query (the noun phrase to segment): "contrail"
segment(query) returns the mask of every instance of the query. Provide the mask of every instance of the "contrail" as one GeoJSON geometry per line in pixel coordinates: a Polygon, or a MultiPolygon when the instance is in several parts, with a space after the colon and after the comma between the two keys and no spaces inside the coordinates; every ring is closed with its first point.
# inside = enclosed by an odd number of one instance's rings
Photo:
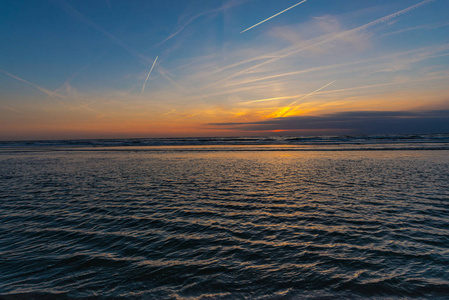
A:
{"type": "Polygon", "coordinates": [[[307,1],[308,0],[303,0],[292,6],[270,17],[248,28],[240,32],[241,33],[243,33],[265,22],[287,11],[307,1]]]}
{"type": "Polygon", "coordinates": [[[333,81],[321,87],[306,95],[294,101],[284,108],[288,108],[285,112],[281,113],[283,114],[277,117],[282,117],[286,114],[291,110],[293,105],[294,105],[299,101],[304,99],[314,94],[332,84],[336,82],[336,80],[333,81]]]}
{"type": "Polygon", "coordinates": [[[85,24],[99,32],[105,36],[122,48],[135,57],[147,63],[151,60],[145,56],[132,48],[126,44],[118,38],[104,29],[100,26],[88,18],[65,1],[63,0],[58,2],[60,7],[66,12],[76,18],[81,22],[85,24]]]}
{"type": "Polygon", "coordinates": [[[176,112],[176,109],[172,109],[172,110],[168,112],[163,114],[162,116],[165,116],[173,113],[176,112]]]}
{"type": "Polygon", "coordinates": [[[154,61],[146,78],[146,79],[143,84],[141,93],[140,100],[142,100],[143,92],[144,94],[145,86],[146,84],[149,79],[151,73],[153,69],[158,58],[158,57],[157,55],[154,61]]]}
{"type": "MultiPolygon", "coordinates": [[[[8,76],[17,80],[25,83],[31,86],[32,86],[43,93],[52,98],[64,98],[64,97],[56,92],[51,91],[44,88],[28,81],[19,77],[4,70],[0,69],[0,73],[1,72],[8,76]]],[[[54,99],[58,102],[65,104],[64,102],[54,99]]]]}
{"type": "Polygon", "coordinates": [[[294,96],[284,96],[282,97],[267,98],[265,99],[253,100],[237,103],[238,104],[249,104],[253,103],[264,102],[280,100],[291,99],[296,97],[294,96]]]}
{"type": "Polygon", "coordinates": [[[418,82],[434,80],[447,79],[449,78],[448,76],[435,76],[437,77],[422,78],[413,80],[409,80],[396,82],[392,82],[380,84],[362,86],[333,90],[331,90],[318,93],[320,94],[334,93],[362,89],[367,89],[377,87],[387,86],[404,84],[418,82]]]}
{"type": "Polygon", "coordinates": [[[295,104],[299,101],[304,99],[314,94],[319,91],[336,82],[336,80],[333,81],[327,84],[322,87],[321,87],[310,93],[296,100],[289,105],[290,106],[294,105],[295,104]]]}
{"type": "Polygon", "coordinates": [[[425,0],[421,2],[404,9],[401,10],[395,13],[388,15],[384,17],[371,22],[359,27],[349,31],[356,31],[363,30],[374,25],[388,21],[401,15],[409,12],[419,7],[431,2],[436,1],[434,0],[425,0]]]}
{"type": "MultiPolygon", "coordinates": [[[[350,88],[338,89],[330,90],[321,92],[315,91],[316,94],[325,94],[342,92],[363,89],[367,89],[377,87],[405,84],[410,83],[426,81],[435,80],[445,79],[449,79],[449,76],[436,76],[438,77],[422,78],[413,80],[409,80],[396,82],[392,82],[379,84],[360,86],[350,88]]],[[[290,99],[302,96],[302,94],[298,94],[300,95],[295,95],[279,97],[254,100],[243,102],[237,104],[248,104],[260,102],[265,102],[279,100],[283,100],[290,99]]],[[[305,98],[302,98],[295,101],[298,101],[305,98]]]]}
{"type": "Polygon", "coordinates": [[[382,23],[402,15],[431,2],[436,0],[425,0],[421,2],[396,12],[373,21],[355,28],[339,33],[333,35],[317,42],[313,42],[298,49],[296,49],[265,61],[237,72],[218,81],[214,83],[208,85],[206,88],[210,87],[227,80],[234,78],[238,76],[246,73],[252,70],[267,64],[274,62],[302,51],[311,47],[320,45],[332,41],[349,34],[364,30],[375,25],[382,23]]]}
{"type": "Polygon", "coordinates": [[[22,112],[8,106],[3,106],[4,108],[14,112],[19,113],[21,114],[22,112]]]}
{"type": "Polygon", "coordinates": [[[242,3],[236,3],[234,0],[234,3],[232,2],[227,3],[217,8],[197,14],[186,21],[185,20],[184,24],[180,25],[176,31],[171,34],[166,38],[162,41],[154,46],[152,47],[156,47],[161,45],[171,39],[175,37],[183,31],[186,27],[197,19],[203,16],[212,14],[224,11],[228,9],[242,5],[242,3]]]}

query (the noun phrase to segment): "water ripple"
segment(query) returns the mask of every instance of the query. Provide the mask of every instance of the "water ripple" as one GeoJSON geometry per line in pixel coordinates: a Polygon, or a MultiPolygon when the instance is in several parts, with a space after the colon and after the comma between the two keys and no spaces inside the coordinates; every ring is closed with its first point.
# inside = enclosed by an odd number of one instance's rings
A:
{"type": "Polygon", "coordinates": [[[203,153],[194,151],[96,152],[51,152],[8,154],[0,157],[0,293],[4,299],[28,299],[103,297],[147,299],[171,298],[226,299],[330,299],[400,297],[449,298],[449,158],[447,151],[341,152],[304,152],[300,153],[232,151],[203,153]]]}

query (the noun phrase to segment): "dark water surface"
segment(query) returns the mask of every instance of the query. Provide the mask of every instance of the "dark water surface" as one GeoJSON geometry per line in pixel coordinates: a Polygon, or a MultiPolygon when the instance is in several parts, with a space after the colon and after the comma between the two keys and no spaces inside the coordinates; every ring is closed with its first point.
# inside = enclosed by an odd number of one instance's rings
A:
{"type": "Polygon", "coordinates": [[[3,151],[0,156],[0,294],[7,298],[54,298],[113,297],[155,299],[187,298],[204,299],[305,299],[390,298],[449,298],[449,150],[345,151],[242,151],[235,147],[224,151],[164,150],[78,151],[3,151]]]}

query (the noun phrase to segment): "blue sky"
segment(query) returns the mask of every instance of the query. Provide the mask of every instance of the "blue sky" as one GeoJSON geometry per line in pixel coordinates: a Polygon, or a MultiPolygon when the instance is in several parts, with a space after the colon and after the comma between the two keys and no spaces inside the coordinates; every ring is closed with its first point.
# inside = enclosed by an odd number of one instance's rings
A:
{"type": "MultiPolygon", "coordinates": [[[[46,1],[5,0],[0,3],[0,139],[86,138],[237,135],[355,133],[361,128],[339,128],[338,123],[327,122],[315,127],[301,124],[308,118],[367,112],[372,113],[365,120],[372,123],[376,112],[382,112],[390,117],[420,124],[436,111],[449,110],[449,1],[381,0],[359,1],[311,0],[303,1],[279,0],[185,0],[147,1],[103,0],[60,0],[46,1]],[[242,33],[246,29],[285,10],[286,11],[242,33]],[[277,126],[259,128],[253,124],[273,124],[277,126]],[[411,114],[412,118],[404,118],[404,112],[411,114]]],[[[444,121],[425,130],[439,132],[445,125],[444,121]]],[[[388,128],[379,127],[379,132],[388,133],[388,128]]]]}

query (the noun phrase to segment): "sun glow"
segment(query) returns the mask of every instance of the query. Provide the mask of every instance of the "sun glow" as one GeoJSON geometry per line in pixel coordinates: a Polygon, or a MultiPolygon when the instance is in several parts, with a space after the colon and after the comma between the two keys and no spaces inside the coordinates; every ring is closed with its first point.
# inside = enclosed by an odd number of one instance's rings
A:
{"type": "MultiPolygon", "coordinates": [[[[449,106],[447,82],[449,78],[449,43],[441,38],[447,31],[447,16],[443,14],[449,7],[446,1],[421,1],[413,4],[405,0],[399,0],[392,4],[374,7],[368,3],[357,3],[361,7],[344,14],[336,1],[328,1],[325,7],[312,0],[298,2],[292,6],[279,7],[271,1],[254,2],[225,0],[221,6],[213,2],[182,1],[186,7],[174,7],[164,2],[136,1],[134,5],[122,5],[123,14],[117,15],[113,11],[119,7],[112,0],[106,9],[83,2],[58,2],[48,11],[49,17],[64,16],[65,21],[50,25],[32,13],[26,1],[12,2],[1,13],[6,26],[0,27],[0,32],[15,27],[15,33],[2,33],[5,38],[0,54],[9,62],[0,66],[0,139],[64,137],[85,137],[191,135],[245,135],[258,122],[303,116],[318,116],[349,111],[379,111],[446,110],[449,106]],[[29,20],[16,11],[29,11],[34,27],[24,26],[29,20]],[[36,39],[17,39],[13,36],[29,36],[31,29],[36,39]],[[241,34],[241,29],[256,23],[241,34]],[[49,41],[49,32],[56,37],[49,41]],[[17,49],[31,49],[22,53],[17,49]]],[[[32,4],[40,11],[47,11],[45,1],[32,4]]],[[[266,126],[266,134],[272,131],[266,126]]]]}

